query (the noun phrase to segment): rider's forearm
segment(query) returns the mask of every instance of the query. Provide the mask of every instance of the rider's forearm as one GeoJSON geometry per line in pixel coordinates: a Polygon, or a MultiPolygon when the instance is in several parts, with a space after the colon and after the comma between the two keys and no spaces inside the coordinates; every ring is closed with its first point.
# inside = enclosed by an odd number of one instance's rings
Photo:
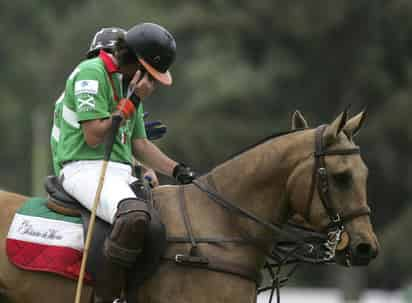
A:
{"type": "Polygon", "coordinates": [[[85,139],[86,143],[91,147],[97,147],[98,145],[103,143],[104,139],[111,127],[112,123],[112,119],[111,117],[107,119],[100,119],[96,120],[84,121],[82,124],[83,132],[85,139]]]}
{"type": "Polygon", "coordinates": [[[168,157],[157,147],[153,143],[146,139],[136,139],[133,143],[133,152],[136,158],[138,158],[142,163],[158,172],[168,176],[172,176],[173,170],[178,163],[168,157]]]}

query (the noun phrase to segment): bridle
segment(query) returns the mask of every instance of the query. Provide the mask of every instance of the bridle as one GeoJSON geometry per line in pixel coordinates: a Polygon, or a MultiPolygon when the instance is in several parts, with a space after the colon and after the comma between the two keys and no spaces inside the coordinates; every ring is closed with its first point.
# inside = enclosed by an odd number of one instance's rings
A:
{"type": "Polygon", "coordinates": [[[329,156],[344,155],[355,155],[360,154],[360,148],[358,147],[344,149],[326,150],[323,141],[323,135],[327,125],[322,125],[317,128],[315,132],[315,141],[314,164],[310,189],[307,202],[307,207],[305,213],[305,219],[310,223],[310,214],[311,206],[313,203],[316,184],[319,197],[326,212],[330,220],[330,222],[325,229],[328,235],[328,241],[326,244],[330,249],[325,261],[329,261],[334,258],[337,245],[340,241],[344,230],[344,223],[352,220],[358,217],[370,215],[370,209],[367,205],[343,214],[336,209],[333,205],[329,189],[328,174],[325,161],[325,157],[329,156]]]}

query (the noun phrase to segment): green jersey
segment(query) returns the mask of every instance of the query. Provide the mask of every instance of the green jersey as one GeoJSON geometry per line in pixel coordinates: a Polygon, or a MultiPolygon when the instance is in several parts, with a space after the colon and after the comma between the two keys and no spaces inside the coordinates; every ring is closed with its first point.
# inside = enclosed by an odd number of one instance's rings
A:
{"type": "Polygon", "coordinates": [[[60,136],[60,128],[62,117],[62,108],[63,104],[62,102],[64,97],[64,93],[63,93],[56,102],[55,104],[53,116],[53,125],[50,140],[51,151],[53,163],[53,167],[55,175],[59,175],[61,167],[59,163],[57,152],[57,148],[60,136]]]}
{"type": "MultiPolygon", "coordinates": [[[[122,86],[121,75],[115,71],[113,63],[109,61],[109,67],[107,64],[107,55],[104,61],[101,57],[86,60],[79,64],[72,73],[67,80],[64,95],[56,102],[55,111],[58,116],[61,112],[61,117],[54,121],[61,124],[56,126],[59,130],[58,142],[53,153],[53,162],[55,167],[59,170],[65,162],[81,160],[101,160],[104,156],[104,145],[102,144],[94,148],[87,145],[81,126],[81,122],[91,120],[109,118],[116,109],[117,101],[114,99],[124,97],[122,86]],[[113,90],[110,78],[112,79],[114,90],[113,90]]],[[[146,134],[143,119],[143,106],[140,104],[136,112],[120,127],[116,136],[110,160],[115,162],[128,163],[132,164],[132,143],[134,139],[141,138],[146,138],[146,134]]]]}

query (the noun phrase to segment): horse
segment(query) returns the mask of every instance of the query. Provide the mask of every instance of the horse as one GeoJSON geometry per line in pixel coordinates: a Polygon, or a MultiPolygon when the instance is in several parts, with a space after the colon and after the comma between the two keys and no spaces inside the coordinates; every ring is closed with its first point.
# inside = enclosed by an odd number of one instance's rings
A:
{"type": "MultiPolygon", "coordinates": [[[[349,119],[345,110],[329,124],[310,129],[302,114],[295,112],[292,119],[293,130],[269,137],[239,153],[198,178],[195,183],[186,185],[164,185],[153,190],[153,203],[166,227],[168,238],[185,238],[189,241],[168,243],[164,258],[156,272],[144,282],[130,302],[173,303],[199,302],[228,302],[247,303],[256,302],[257,284],[252,274],[261,270],[265,260],[265,251],[270,250],[276,238],[276,230],[273,226],[282,226],[291,216],[300,215],[316,230],[323,233],[336,227],[348,235],[343,249],[333,251],[336,255],[336,264],[359,266],[366,265],[378,255],[379,244],[370,221],[366,189],[368,170],[353,139],[363,124],[365,115],[363,111],[349,119]],[[211,266],[193,266],[184,262],[184,258],[194,246],[198,254],[209,261],[211,266]],[[254,239],[254,242],[218,241],[199,241],[200,239],[228,239],[233,238],[254,239]]],[[[70,302],[74,300],[76,282],[53,274],[21,270],[10,263],[5,252],[5,239],[14,214],[28,197],[9,192],[0,192],[0,287],[1,293],[11,302],[42,303],[53,302],[70,302]]],[[[92,302],[92,286],[86,285],[83,289],[82,302],[92,302]]]]}

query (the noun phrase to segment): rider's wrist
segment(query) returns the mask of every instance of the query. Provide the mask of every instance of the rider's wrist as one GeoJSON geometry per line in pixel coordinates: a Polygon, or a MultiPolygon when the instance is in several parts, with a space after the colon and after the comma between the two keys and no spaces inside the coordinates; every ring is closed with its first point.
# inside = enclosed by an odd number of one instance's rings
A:
{"type": "Polygon", "coordinates": [[[130,99],[124,98],[120,100],[117,106],[117,110],[118,110],[122,113],[123,117],[127,119],[131,117],[135,111],[136,109],[134,104],[130,99]]]}

